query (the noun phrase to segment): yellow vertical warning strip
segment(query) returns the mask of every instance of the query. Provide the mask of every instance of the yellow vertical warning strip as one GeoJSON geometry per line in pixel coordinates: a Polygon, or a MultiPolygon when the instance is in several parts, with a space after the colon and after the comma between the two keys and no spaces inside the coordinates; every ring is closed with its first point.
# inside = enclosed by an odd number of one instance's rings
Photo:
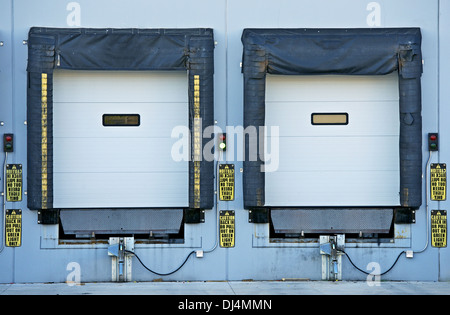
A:
{"type": "Polygon", "coordinates": [[[200,208],[200,173],[201,149],[202,145],[201,140],[201,128],[200,105],[200,75],[194,75],[194,124],[193,128],[194,130],[193,143],[194,155],[193,153],[194,161],[194,208],[200,208]]]}
{"type": "Polygon", "coordinates": [[[43,209],[47,209],[48,203],[48,181],[47,183],[48,168],[47,164],[48,160],[48,150],[47,143],[48,135],[47,102],[47,74],[42,72],[41,79],[41,141],[41,155],[42,159],[41,170],[41,193],[42,191],[41,208],[43,209]]]}

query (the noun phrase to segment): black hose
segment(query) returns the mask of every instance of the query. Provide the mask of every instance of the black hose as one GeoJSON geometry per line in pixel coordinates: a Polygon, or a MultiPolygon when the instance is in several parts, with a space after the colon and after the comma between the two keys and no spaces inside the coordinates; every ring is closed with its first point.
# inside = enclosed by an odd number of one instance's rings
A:
{"type": "Polygon", "coordinates": [[[387,273],[392,270],[392,269],[395,265],[399,259],[402,254],[406,252],[404,251],[402,251],[397,257],[395,261],[391,267],[387,270],[384,272],[377,275],[375,275],[371,273],[365,271],[357,267],[352,261],[349,256],[345,251],[338,249],[337,250],[345,254],[350,262],[353,266],[354,267],[361,272],[367,275],[380,276],[381,276],[387,273]]]}
{"type": "Polygon", "coordinates": [[[148,268],[134,252],[127,250],[124,251],[126,252],[134,255],[144,268],[153,273],[161,276],[165,276],[170,275],[176,272],[182,268],[192,254],[196,252],[194,251],[190,252],[182,264],[176,269],[175,270],[168,273],[159,273],[152,270],[148,268]]]}

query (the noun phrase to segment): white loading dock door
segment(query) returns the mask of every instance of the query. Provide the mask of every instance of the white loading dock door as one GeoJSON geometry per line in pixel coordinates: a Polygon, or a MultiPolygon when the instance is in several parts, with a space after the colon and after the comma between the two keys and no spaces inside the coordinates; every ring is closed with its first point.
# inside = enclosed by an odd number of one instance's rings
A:
{"type": "Polygon", "coordinates": [[[175,162],[171,156],[171,148],[176,139],[171,138],[172,129],[177,126],[188,126],[188,79],[187,72],[175,72],[73,71],[54,71],[53,103],[54,199],[54,208],[112,208],[147,207],[188,207],[188,161],[175,162]],[[140,118],[140,126],[103,126],[102,119],[103,114],[138,114],[140,118]]]}
{"type": "MultiPolygon", "coordinates": [[[[399,159],[399,100],[398,73],[383,76],[340,76],[336,75],[318,76],[282,76],[268,75],[266,83],[266,127],[279,126],[279,166],[276,172],[265,172],[265,206],[317,207],[324,206],[334,207],[339,206],[395,206],[400,204],[399,195],[400,180],[399,159]],[[312,113],[348,113],[348,125],[313,125],[311,119],[312,113]]],[[[274,148],[268,148],[268,152],[274,148]]]]}

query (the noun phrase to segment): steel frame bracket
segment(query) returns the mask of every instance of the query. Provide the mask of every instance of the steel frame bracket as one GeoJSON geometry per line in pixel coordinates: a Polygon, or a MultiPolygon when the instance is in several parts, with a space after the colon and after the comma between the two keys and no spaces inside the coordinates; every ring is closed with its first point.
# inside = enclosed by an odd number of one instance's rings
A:
{"type": "Polygon", "coordinates": [[[322,280],[332,280],[337,281],[342,279],[342,254],[343,254],[340,250],[344,250],[345,246],[345,234],[340,234],[336,235],[321,235],[319,239],[320,243],[319,249],[322,256],[322,280]]]}
{"type": "Polygon", "coordinates": [[[134,237],[110,237],[109,240],[108,252],[108,256],[112,256],[112,282],[127,282],[131,281],[132,275],[132,255],[126,251],[134,252],[134,237]]]}

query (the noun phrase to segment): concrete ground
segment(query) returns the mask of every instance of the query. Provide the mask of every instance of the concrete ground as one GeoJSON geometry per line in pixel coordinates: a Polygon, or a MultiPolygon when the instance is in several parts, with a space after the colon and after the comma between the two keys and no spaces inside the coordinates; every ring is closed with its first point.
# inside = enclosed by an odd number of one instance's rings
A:
{"type": "Polygon", "coordinates": [[[230,296],[235,295],[257,295],[261,296],[288,295],[450,295],[450,282],[386,282],[370,283],[363,281],[341,281],[337,282],[315,281],[222,281],[217,282],[140,282],[118,283],[89,283],[73,284],[59,283],[11,284],[0,284],[0,295],[142,295],[203,296],[206,300],[208,295],[230,296]]]}

